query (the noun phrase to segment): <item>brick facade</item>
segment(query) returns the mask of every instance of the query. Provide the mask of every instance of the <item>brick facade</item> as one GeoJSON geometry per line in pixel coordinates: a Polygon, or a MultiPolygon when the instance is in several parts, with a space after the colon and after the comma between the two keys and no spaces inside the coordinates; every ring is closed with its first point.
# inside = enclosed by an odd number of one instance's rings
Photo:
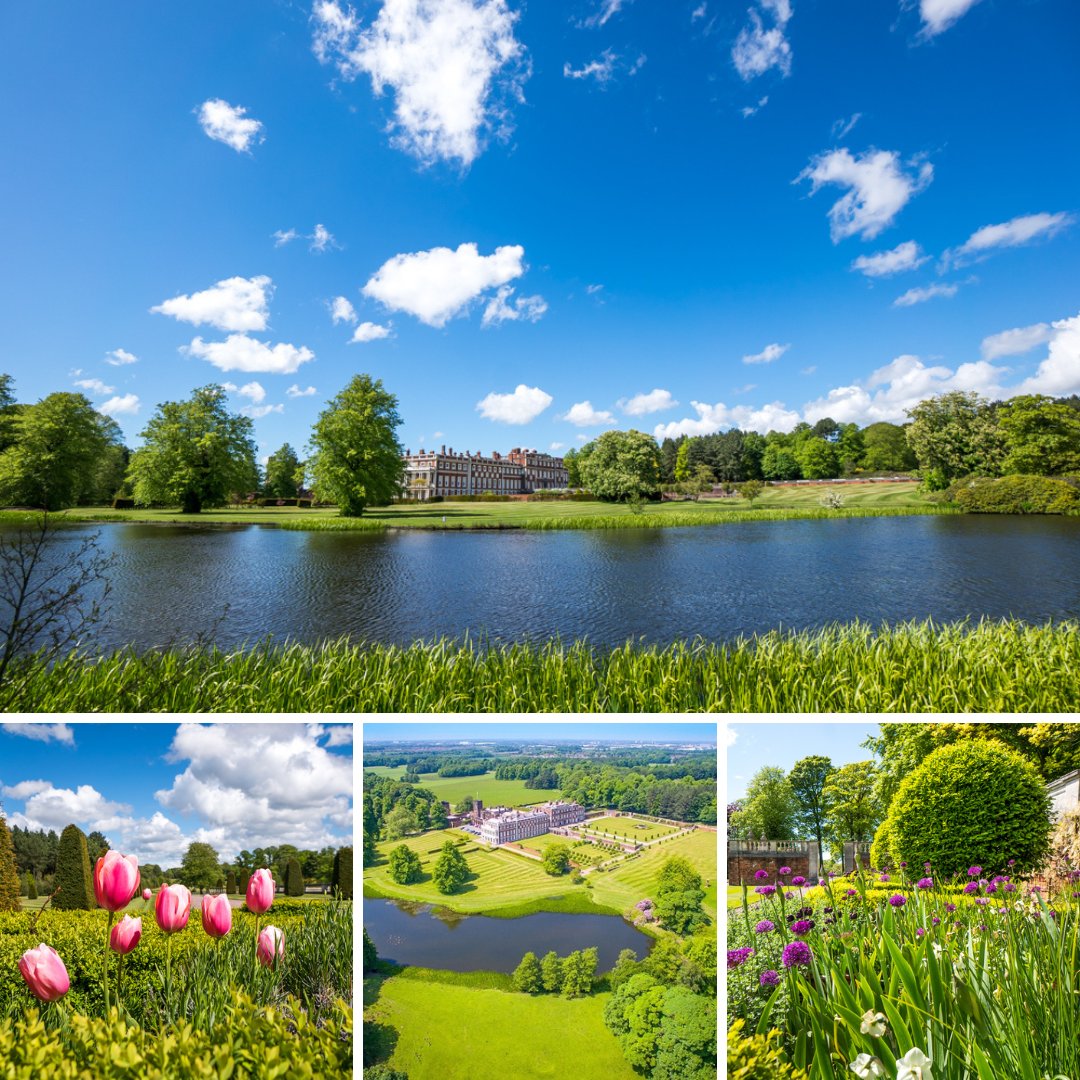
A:
{"type": "MultiPolygon", "coordinates": [[[[792,871],[792,876],[802,876],[811,881],[809,859],[808,855],[789,853],[764,853],[752,855],[729,855],[727,862],[727,880],[729,885],[740,885],[744,883],[751,886],[763,883],[755,881],[754,875],[757,870],[765,870],[770,874],[768,883],[775,884],[777,880],[777,872],[782,867],[789,867],[792,871]]],[[[791,877],[786,877],[786,881],[790,882],[791,877]]]]}
{"type": "Polygon", "coordinates": [[[456,452],[443,446],[439,451],[419,451],[416,455],[407,449],[404,456],[406,472],[405,493],[406,498],[423,501],[435,496],[451,499],[457,496],[480,495],[488,493],[499,495],[521,495],[544,489],[565,488],[568,484],[568,474],[562,459],[534,450],[515,448],[506,456],[495,451],[489,458],[478,452],[456,452]]]}

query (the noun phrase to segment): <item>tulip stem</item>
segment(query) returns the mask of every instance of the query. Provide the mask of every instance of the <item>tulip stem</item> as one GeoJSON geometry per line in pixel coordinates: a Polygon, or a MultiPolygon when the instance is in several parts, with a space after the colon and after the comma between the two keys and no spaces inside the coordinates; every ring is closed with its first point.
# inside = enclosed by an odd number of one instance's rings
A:
{"type": "Polygon", "coordinates": [[[118,963],[118,969],[117,988],[116,992],[118,1007],[122,1008],[121,985],[122,987],[122,974],[124,959],[124,954],[121,954],[118,963]]]}
{"type": "Polygon", "coordinates": [[[258,949],[260,916],[256,912],[255,921],[255,937],[254,970],[255,977],[258,978],[258,949]]]}
{"type": "MultiPolygon", "coordinates": [[[[167,936],[166,963],[166,1009],[168,1010],[171,1006],[172,990],[171,967],[171,940],[172,936],[170,932],[167,936]]],[[[167,1015],[170,1015],[167,1010],[167,1015]]]]}
{"type": "Polygon", "coordinates": [[[111,928],[115,912],[109,911],[107,922],[105,941],[104,962],[104,987],[105,1009],[106,1018],[108,1018],[110,1011],[110,1000],[108,976],[108,962],[110,947],[111,928]]]}

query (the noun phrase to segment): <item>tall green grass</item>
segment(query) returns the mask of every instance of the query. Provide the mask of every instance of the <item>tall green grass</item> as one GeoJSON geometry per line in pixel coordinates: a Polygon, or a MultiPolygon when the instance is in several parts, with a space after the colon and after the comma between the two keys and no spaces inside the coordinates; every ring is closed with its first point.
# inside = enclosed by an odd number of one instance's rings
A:
{"type": "Polygon", "coordinates": [[[205,647],[138,653],[127,650],[100,659],[71,655],[50,667],[30,658],[12,676],[19,695],[7,705],[14,711],[460,712],[665,711],[806,712],[1073,711],[1080,707],[1080,627],[1074,622],[1033,626],[1016,621],[938,624],[927,621],[880,628],[858,623],[799,633],[776,631],[722,645],[698,639],[665,647],[632,644],[605,651],[583,642],[491,646],[443,639],[409,646],[355,644],[341,640],[314,646],[266,643],[233,653],[205,647]]]}

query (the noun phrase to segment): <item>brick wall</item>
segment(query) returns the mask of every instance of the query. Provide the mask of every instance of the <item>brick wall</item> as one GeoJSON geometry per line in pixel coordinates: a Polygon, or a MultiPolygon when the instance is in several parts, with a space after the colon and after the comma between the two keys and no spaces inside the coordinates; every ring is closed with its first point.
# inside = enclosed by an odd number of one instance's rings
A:
{"type": "MultiPolygon", "coordinates": [[[[730,885],[739,885],[745,883],[750,885],[759,884],[754,878],[755,872],[763,869],[769,872],[769,883],[776,884],[777,872],[781,867],[791,867],[792,876],[800,875],[809,878],[809,859],[807,855],[788,853],[779,853],[774,855],[767,854],[753,855],[729,855],[727,863],[727,880],[730,885]]],[[[790,882],[791,878],[785,879],[790,882]]]]}

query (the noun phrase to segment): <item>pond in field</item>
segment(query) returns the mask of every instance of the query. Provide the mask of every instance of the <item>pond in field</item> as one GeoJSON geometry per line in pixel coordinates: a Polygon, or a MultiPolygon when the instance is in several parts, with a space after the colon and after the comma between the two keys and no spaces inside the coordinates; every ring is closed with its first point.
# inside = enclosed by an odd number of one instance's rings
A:
{"type": "MultiPolygon", "coordinates": [[[[228,648],[268,636],[309,641],[342,635],[373,641],[403,643],[442,635],[503,641],[587,638],[605,646],[636,639],[662,643],[697,635],[717,641],[780,627],[798,629],[857,619],[877,623],[932,617],[937,620],[1012,616],[1032,622],[1080,616],[1080,518],[978,516],[974,515],[748,523],[686,528],[538,532],[524,531],[474,532],[396,531],[384,534],[295,532],[255,526],[228,528],[125,525],[101,526],[101,544],[115,559],[107,617],[97,637],[101,646],[185,644],[201,636],[228,648]]],[[[66,560],[89,527],[64,531],[56,556],[66,560]]]]}
{"type": "Polygon", "coordinates": [[[364,900],[362,921],[380,957],[402,964],[457,971],[489,970],[510,973],[516,968],[525,952],[533,951],[539,958],[552,949],[562,957],[572,951],[597,946],[599,958],[598,971],[603,973],[613,967],[621,949],[633,949],[641,960],[650,950],[654,941],[618,916],[577,914],[540,913],[508,919],[478,915],[466,916],[427,905],[385,900],[364,900]]]}

